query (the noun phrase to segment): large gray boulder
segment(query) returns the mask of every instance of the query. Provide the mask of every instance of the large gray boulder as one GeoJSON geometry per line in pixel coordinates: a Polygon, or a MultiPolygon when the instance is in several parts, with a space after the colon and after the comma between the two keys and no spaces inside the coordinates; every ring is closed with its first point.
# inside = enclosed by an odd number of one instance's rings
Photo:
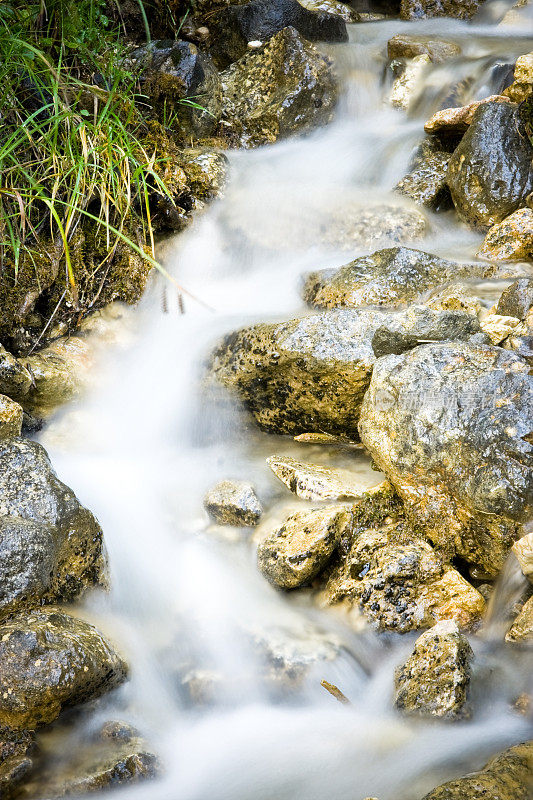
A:
{"type": "Polygon", "coordinates": [[[452,554],[456,553],[487,575],[497,574],[515,537],[520,534],[520,525],[533,513],[533,445],[530,440],[533,429],[533,377],[527,364],[518,355],[497,347],[455,342],[424,345],[402,355],[391,355],[378,361],[361,409],[359,427],[361,439],[377,463],[395,486],[416,520],[433,542],[452,554]]]}

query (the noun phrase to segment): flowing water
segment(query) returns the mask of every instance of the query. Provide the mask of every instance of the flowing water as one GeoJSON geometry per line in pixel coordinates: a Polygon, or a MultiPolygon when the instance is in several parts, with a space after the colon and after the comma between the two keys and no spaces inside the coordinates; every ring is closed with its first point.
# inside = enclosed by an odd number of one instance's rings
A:
{"type": "MultiPolygon", "coordinates": [[[[375,203],[402,203],[390,193],[422,136],[422,122],[443,104],[452,86],[468,78],[467,100],[493,93],[501,68],[532,48],[524,35],[533,20],[527,13],[515,28],[494,25],[505,6],[491,4],[473,25],[442,19],[410,24],[393,21],[350,26],[350,43],[329,48],[343,81],[344,95],[335,123],[304,138],[230,156],[230,180],[225,194],[187,233],[164,245],[165,266],[201,303],[186,295],[183,315],[174,286],[158,277],[136,311],[126,314],[124,342],[99,357],[94,389],[78,403],[60,414],[42,436],[59,474],[97,515],[105,532],[112,568],[112,593],[89,601],[87,615],[118,641],[131,664],[131,681],[98,709],[102,719],[128,719],[141,729],[166,765],[161,779],[123,790],[123,796],[156,800],[270,800],[274,798],[416,800],[440,782],[480,767],[491,753],[532,736],[532,720],[509,709],[514,698],[533,688],[527,654],[505,650],[499,633],[477,638],[471,719],[458,725],[405,720],[391,710],[393,668],[410,650],[414,637],[383,637],[357,629],[331,611],[316,609],[305,592],[281,596],[256,571],[252,534],[211,528],[202,507],[203,494],[214,482],[226,477],[251,479],[267,508],[299,505],[269,472],[265,457],[287,452],[307,460],[348,465],[370,486],[380,481],[360,449],[306,445],[252,431],[238,408],[212,409],[198,390],[203,359],[220,334],[257,320],[287,318],[306,312],[299,294],[302,274],[310,269],[344,264],[360,252],[331,234],[331,224],[375,203]],[[400,32],[436,34],[461,44],[462,56],[426,70],[410,115],[385,103],[392,80],[386,65],[386,39],[400,32]],[[322,678],[340,687],[352,704],[341,705],[320,686],[322,678]],[[284,664],[291,688],[278,678],[284,664]],[[279,671],[273,670],[265,654],[273,654],[279,671]]],[[[428,216],[431,229],[421,245],[426,250],[458,260],[472,258],[482,239],[446,213],[428,216]]],[[[488,306],[503,286],[493,283],[481,287],[488,306]]]]}

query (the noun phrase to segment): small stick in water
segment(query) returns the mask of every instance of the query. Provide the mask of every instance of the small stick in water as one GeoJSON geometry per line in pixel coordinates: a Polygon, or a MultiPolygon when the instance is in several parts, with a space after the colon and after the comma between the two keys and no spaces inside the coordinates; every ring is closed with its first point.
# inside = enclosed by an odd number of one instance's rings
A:
{"type": "Polygon", "coordinates": [[[332,684],[325,680],[321,680],[321,686],[324,688],[334,697],[340,702],[344,704],[351,704],[351,702],[343,693],[338,687],[332,684]]]}

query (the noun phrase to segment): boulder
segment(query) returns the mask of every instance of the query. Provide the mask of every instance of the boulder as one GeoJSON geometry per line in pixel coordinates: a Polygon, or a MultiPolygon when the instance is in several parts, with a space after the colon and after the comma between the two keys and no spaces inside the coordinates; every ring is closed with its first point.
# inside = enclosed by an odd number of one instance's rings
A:
{"type": "Polygon", "coordinates": [[[450,135],[455,135],[464,133],[469,127],[478,108],[487,104],[502,103],[508,103],[509,99],[500,95],[493,95],[483,99],[472,102],[464,106],[447,108],[438,111],[425,123],[424,128],[425,132],[429,134],[450,135]]]}
{"type": "Polygon", "coordinates": [[[0,728],[0,797],[6,800],[14,795],[32,768],[31,751],[33,747],[34,739],[33,734],[26,731],[14,731],[8,728],[0,728]]]}
{"type": "Polygon", "coordinates": [[[435,210],[444,210],[452,205],[450,194],[446,182],[448,165],[452,154],[436,148],[430,140],[425,140],[422,144],[414,158],[409,171],[398,183],[395,188],[396,191],[408,197],[417,204],[435,210]]]}
{"type": "Polygon", "coordinates": [[[501,221],[515,210],[533,189],[533,147],[526,133],[525,126],[518,107],[513,104],[495,102],[480,106],[476,111],[468,130],[449,161],[447,180],[454,204],[460,217],[470,224],[476,226],[491,226],[501,221]]]}
{"type": "Polygon", "coordinates": [[[64,707],[78,704],[97,697],[119,685],[126,678],[127,666],[112,647],[92,625],[54,608],[44,608],[28,613],[18,614],[0,626],[0,680],[2,687],[0,698],[0,724],[16,729],[32,729],[55,720],[64,707]]]}
{"type": "Polygon", "coordinates": [[[530,800],[533,789],[533,742],[528,742],[511,748],[490,760],[483,770],[453,781],[448,782],[435,789],[425,796],[422,800],[530,800]]]}
{"type": "Polygon", "coordinates": [[[377,251],[367,256],[360,257],[338,269],[313,272],[306,279],[303,291],[304,299],[312,305],[320,308],[353,307],[368,305],[398,306],[418,300],[430,290],[459,278],[487,278],[493,271],[480,263],[460,263],[443,259],[425,252],[405,247],[394,247],[377,251]]]}
{"type": "Polygon", "coordinates": [[[533,642],[533,596],[531,596],[524,604],[505,637],[506,641],[510,642],[529,643],[533,642]]]}
{"type": "Polygon", "coordinates": [[[496,308],[496,313],[502,315],[511,316],[523,320],[528,316],[533,308],[533,278],[519,278],[510,285],[501,295],[496,308]]]}
{"type": "Polygon", "coordinates": [[[257,557],[259,570],[275,586],[285,589],[293,589],[309,582],[321,572],[333,554],[343,533],[349,528],[351,521],[350,509],[340,505],[294,513],[282,525],[264,538],[259,544],[257,557]]]}
{"type": "Polygon", "coordinates": [[[355,498],[361,496],[368,488],[354,473],[347,469],[326,467],[321,465],[300,462],[288,456],[273,456],[266,459],[268,464],[276,476],[295,494],[301,498],[315,501],[319,500],[355,498]]]}
{"type": "Polygon", "coordinates": [[[337,100],[337,81],[332,71],[330,60],[307,41],[291,26],[279,32],[261,47],[250,51],[221,74],[223,90],[223,121],[225,132],[238,146],[251,147],[267,143],[326,124],[331,119],[337,100]]]}
{"type": "Polygon", "coordinates": [[[478,10],[483,0],[401,0],[400,11],[400,18],[404,20],[408,20],[439,17],[451,17],[459,19],[470,19],[478,10]]]}
{"type": "Polygon", "coordinates": [[[43,446],[28,440],[16,439],[8,442],[0,442],[0,551],[2,555],[0,570],[0,618],[16,608],[42,602],[71,601],[89,587],[106,584],[106,556],[101,529],[93,515],[81,505],[72,491],[57,479],[43,446]]]}
{"type": "Polygon", "coordinates": [[[387,353],[404,351],[417,345],[421,340],[464,339],[479,331],[479,322],[472,315],[453,311],[439,312],[423,307],[413,307],[405,311],[388,313],[378,310],[334,310],[281,323],[255,325],[229,334],[216,349],[210,360],[210,385],[216,393],[217,382],[234,392],[244,403],[264,431],[295,435],[315,430],[357,438],[357,421],[360,404],[367,389],[376,358],[387,353]]]}
{"type": "Polygon", "coordinates": [[[533,511],[533,472],[531,468],[533,447],[529,439],[533,430],[533,377],[526,362],[513,353],[496,347],[455,342],[423,345],[403,355],[385,357],[376,363],[371,383],[360,412],[359,430],[361,439],[382,471],[386,473],[431,541],[482,569],[485,574],[495,576],[502,567],[513,540],[520,535],[521,525],[533,511]]]}
{"type": "Polygon", "coordinates": [[[19,404],[8,397],[4,395],[0,395],[0,441],[5,441],[10,439],[19,437],[21,433],[23,417],[23,409],[19,404]]]}
{"type": "Polygon", "coordinates": [[[204,501],[204,506],[211,517],[217,524],[240,526],[253,526],[257,524],[263,512],[262,507],[251,484],[244,481],[237,481],[223,480],[207,492],[204,501]]]}
{"type": "Polygon", "coordinates": [[[290,27],[299,33],[301,37],[309,42],[348,42],[348,36],[345,21],[340,16],[319,10],[310,10],[296,0],[252,0],[246,3],[230,5],[211,17],[209,23],[212,40],[211,53],[219,69],[223,69],[246,54],[250,42],[265,43],[285,28],[290,27]]]}
{"type": "Polygon", "coordinates": [[[20,401],[26,411],[36,416],[47,417],[60,406],[80,395],[84,385],[84,380],[93,362],[90,347],[87,340],[78,336],[65,336],[38,352],[20,359],[20,363],[31,372],[32,384],[30,389],[20,401]]]}
{"type": "Polygon", "coordinates": [[[423,35],[401,34],[397,34],[388,41],[387,46],[387,53],[390,60],[401,58],[413,58],[419,55],[427,55],[435,63],[440,63],[461,53],[461,49],[456,43],[423,35]]]}
{"type": "Polygon", "coordinates": [[[466,711],[467,692],[470,680],[470,664],[473,657],[473,652],[466,638],[460,633],[456,623],[452,620],[446,620],[436,624],[417,639],[413,652],[406,662],[395,670],[395,696],[394,701],[397,708],[406,712],[452,719],[465,715],[466,711]]]}
{"type": "Polygon", "coordinates": [[[517,210],[508,216],[501,222],[492,226],[488,232],[481,248],[478,252],[477,257],[492,260],[519,260],[526,259],[533,260],[533,210],[525,207],[517,210]]]}

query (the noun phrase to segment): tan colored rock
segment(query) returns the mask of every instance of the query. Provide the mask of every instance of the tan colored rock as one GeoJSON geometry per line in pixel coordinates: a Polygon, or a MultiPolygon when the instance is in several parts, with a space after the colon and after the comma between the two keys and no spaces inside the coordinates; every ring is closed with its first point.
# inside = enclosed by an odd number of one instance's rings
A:
{"type": "Polygon", "coordinates": [[[359,14],[348,5],[338,0],[299,0],[300,4],[311,11],[318,12],[324,12],[337,15],[347,23],[356,23],[359,19],[359,14]]]}
{"type": "Polygon", "coordinates": [[[478,257],[489,260],[514,260],[533,259],[533,210],[526,207],[515,211],[507,217],[503,221],[492,226],[488,232],[481,248],[478,252],[478,257]]]}
{"type": "Polygon", "coordinates": [[[258,566],[263,575],[273,584],[284,589],[294,589],[316,577],[326,565],[337,547],[341,536],[349,528],[351,521],[351,511],[342,505],[337,505],[294,514],[288,517],[284,524],[262,540],[258,548],[258,566]]]}
{"type": "Polygon", "coordinates": [[[272,456],[267,459],[268,464],[276,476],[295,494],[299,497],[310,500],[344,499],[360,497],[369,488],[348,469],[325,467],[321,465],[300,462],[288,456],[272,456]]]}
{"type": "Polygon", "coordinates": [[[23,413],[22,407],[16,402],[4,395],[0,395],[0,440],[5,440],[18,437],[21,433],[23,413]]]}
{"type": "Polygon", "coordinates": [[[449,108],[438,111],[424,124],[424,130],[428,133],[458,133],[466,131],[472,120],[477,108],[488,103],[497,102],[510,102],[509,98],[499,95],[493,95],[481,100],[475,101],[465,106],[457,108],[449,108]]]}
{"type": "Polygon", "coordinates": [[[236,481],[224,480],[215,485],[205,496],[204,505],[209,514],[217,524],[239,526],[253,526],[257,524],[263,512],[262,507],[251,484],[244,481],[236,481]]]}
{"type": "Polygon", "coordinates": [[[523,573],[527,577],[533,580],[533,532],[531,532],[514,543],[512,549],[515,555],[518,560],[523,573]]]}
{"type": "Polygon", "coordinates": [[[525,603],[510,629],[506,635],[506,641],[513,642],[533,642],[533,595],[525,603]]]}
{"type": "Polygon", "coordinates": [[[440,63],[445,60],[460,54],[461,49],[456,43],[423,35],[397,34],[388,41],[387,46],[387,53],[390,60],[398,58],[413,58],[420,55],[426,55],[435,63],[440,63]]]}
{"type": "Polygon", "coordinates": [[[87,340],[72,335],[72,337],[64,337],[41,351],[25,358],[20,359],[22,365],[31,371],[33,385],[24,399],[24,408],[37,416],[48,416],[59,406],[79,395],[83,386],[83,380],[93,362],[91,350],[87,340]]]}
{"type": "Polygon", "coordinates": [[[460,310],[477,316],[481,309],[481,305],[480,301],[469,289],[466,285],[458,284],[451,284],[441,289],[439,289],[432,293],[427,301],[428,306],[437,310],[460,310]]]}
{"type": "Polygon", "coordinates": [[[533,84],[533,51],[518,58],[515,65],[514,76],[515,82],[533,84]]]}
{"type": "Polygon", "coordinates": [[[480,327],[490,338],[492,344],[497,345],[501,344],[507,337],[513,333],[517,333],[522,332],[520,319],[510,316],[503,316],[496,314],[488,314],[480,319],[480,327]]]}
{"type": "Polygon", "coordinates": [[[413,57],[406,65],[401,75],[396,78],[391,89],[390,101],[393,106],[406,110],[411,106],[416,96],[418,90],[422,85],[422,77],[427,67],[431,62],[431,57],[426,53],[413,57]]]}

